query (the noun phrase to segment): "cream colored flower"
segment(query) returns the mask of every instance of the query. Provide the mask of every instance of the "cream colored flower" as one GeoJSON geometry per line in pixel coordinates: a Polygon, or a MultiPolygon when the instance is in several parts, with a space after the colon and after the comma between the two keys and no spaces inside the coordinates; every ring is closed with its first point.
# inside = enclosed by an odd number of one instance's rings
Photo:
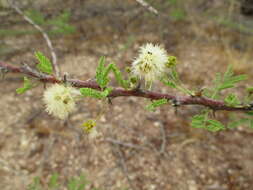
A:
{"type": "Polygon", "coordinates": [[[69,114],[70,113],[74,111],[76,105],[75,100],[80,94],[78,90],[74,88],[69,86],[65,86],[60,84],[55,84],[45,90],[43,97],[43,99],[46,105],[46,111],[50,114],[61,119],[66,119],[69,114]]]}
{"type": "Polygon", "coordinates": [[[132,71],[133,75],[137,76],[140,78],[144,78],[146,84],[151,83],[156,80],[161,78],[165,73],[166,69],[166,64],[168,60],[168,56],[166,50],[161,47],[158,45],[154,45],[150,43],[149,43],[139,48],[140,49],[139,56],[136,58],[132,64],[132,71]]]}

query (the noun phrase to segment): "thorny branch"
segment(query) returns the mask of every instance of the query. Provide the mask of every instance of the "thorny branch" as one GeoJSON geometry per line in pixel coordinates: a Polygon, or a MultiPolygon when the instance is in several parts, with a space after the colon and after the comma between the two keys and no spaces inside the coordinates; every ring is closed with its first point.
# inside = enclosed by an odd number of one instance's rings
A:
{"type": "MultiPolygon", "coordinates": [[[[179,96],[170,94],[144,90],[140,89],[136,89],[128,90],[121,88],[114,88],[108,97],[114,98],[122,96],[126,97],[129,96],[141,97],[146,98],[152,100],[165,99],[169,100],[173,103],[172,105],[182,106],[183,105],[201,105],[209,108],[215,111],[221,110],[228,111],[240,111],[245,112],[253,110],[253,105],[243,105],[235,107],[230,106],[226,105],[223,101],[211,99],[203,96],[198,97],[192,96],[179,96]]],[[[47,83],[63,83],[65,79],[60,79],[54,76],[50,75],[44,74],[33,69],[27,65],[24,65],[20,67],[5,63],[0,61],[0,70],[15,73],[20,73],[37,79],[42,82],[47,83]]],[[[79,88],[85,87],[94,89],[101,90],[99,86],[95,80],[87,80],[85,81],[77,79],[68,79],[67,82],[73,86],[79,88]]]]}

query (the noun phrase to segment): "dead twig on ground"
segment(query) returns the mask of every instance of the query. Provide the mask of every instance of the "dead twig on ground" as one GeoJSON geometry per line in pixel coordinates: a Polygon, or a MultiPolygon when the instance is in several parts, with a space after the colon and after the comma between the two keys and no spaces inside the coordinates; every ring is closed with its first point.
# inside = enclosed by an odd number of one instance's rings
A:
{"type": "Polygon", "coordinates": [[[134,0],[137,2],[142,6],[152,13],[156,15],[158,15],[158,11],[153,7],[143,0],[134,0]]]}
{"type": "Polygon", "coordinates": [[[140,150],[147,150],[149,149],[142,146],[136,145],[135,145],[131,143],[128,143],[120,141],[119,140],[110,138],[107,138],[104,140],[113,144],[115,144],[129,148],[140,150]]]}

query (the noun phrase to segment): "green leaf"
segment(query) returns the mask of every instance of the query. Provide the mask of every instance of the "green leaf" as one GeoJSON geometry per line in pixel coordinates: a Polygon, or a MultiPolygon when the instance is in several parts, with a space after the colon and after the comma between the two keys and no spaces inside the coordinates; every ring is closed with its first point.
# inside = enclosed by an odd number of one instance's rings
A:
{"type": "Polygon", "coordinates": [[[177,72],[175,67],[174,66],[171,70],[171,74],[173,81],[178,82],[180,81],[179,78],[178,72],[177,72]]]}
{"type": "Polygon", "coordinates": [[[34,182],[32,184],[28,185],[28,190],[42,190],[42,189],[39,177],[35,177],[34,180],[34,182]]]}
{"type": "Polygon", "coordinates": [[[223,76],[219,73],[216,74],[216,77],[214,81],[214,88],[211,89],[211,95],[209,97],[216,99],[219,97],[219,94],[221,91],[226,89],[235,87],[236,83],[237,83],[248,78],[247,77],[246,75],[240,75],[234,76],[234,73],[231,65],[229,65],[226,71],[223,76]]]}
{"type": "Polygon", "coordinates": [[[53,70],[52,64],[51,64],[50,60],[46,57],[40,52],[35,52],[35,55],[39,62],[40,63],[36,65],[37,69],[41,71],[42,72],[49,74],[52,74],[53,70]]]}
{"type": "Polygon", "coordinates": [[[58,187],[59,186],[58,181],[58,176],[60,176],[56,173],[54,174],[50,177],[49,184],[48,185],[50,189],[54,189],[58,187]]]}
{"type": "Polygon", "coordinates": [[[242,124],[248,123],[249,121],[249,119],[247,118],[243,118],[238,120],[237,120],[229,123],[228,126],[228,128],[232,128],[230,129],[237,127],[242,124]]]}
{"type": "Polygon", "coordinates": [[[84,190],[87,183],[87,182],[84,176],[82,175],[78,178],[73,178],[69,180],[67,187],[68,190],[84,190]]]}
{"type": "Polygon", "coordinates": [[[146,106],[146,109],[150,111],[154,111],[155,109],[156,108],[160,106],[168,103],[168,100],[166,99],[158,99],[160,100],[156,100],[152,101],[152,103],[146,106]]]}
{"type": "Polygon", "coordinates": [[[17,94],[21,94],[32,88],[32,85],[30,81],[27,77],[24,77],[24,82],[23,87],[16,89],[17,94]]]}
{"type": "Polygon", "coordinates": [[[167,81],[163,80],[163,83],[168,86],[172,88],[176,88],[177,86],[173,81],[165,80],[167,81]]]}
{"type": "Polygon", "coordinates": [[[204,114],[199,114],[194,116],[193,115],[191,122],[191,126],[194,128],[205,128],[205,119],[206,115],[204,114]]]}
{"type": "Polygon", "coordinates": [[[231,106],[236,106],[240,104],[240,102],[236,96],[235,94],[230,94],[225,98],[224,102],[225,100],[226,105],[231,106]]]}
{"type": "Polygon", "coordinates": [[[99,61],[99,64],[97,68],[96,75],[96,80],[99,85],[102,89],[105,88],[109,81],[108,74],[109,76],[110,71],[113,71],[115,77],[117,81],[120,85],[121,86],[126,89],[127,88],[130,86],[130,82],[128,80],[124,80],[120,70],[117,68],[115,64],[109,64],[106,68],[105,63],[105,57],[101,57],[99,61]]]}
{"type": "Polygon", "coordinates": [[[225,128],[225,126],[220,122],[216,120],[212,120],[210,119],[206,121],[209,125],[206,126],[207,130],[214,132],[221,131],[219,130],[224,130],[225,128]]]}
{"type": "Polygon", "coordinates": [[[96,81],[102,89],[108,84],[109,80],[107,76],[105,74],[106,70],[105,63],[105,58],[106,57],[102,56],[99,61],[99,64],[96,71],[96,81]]]}
{"type": "Polygon", "coordinates": [[[117,68],[115,64],[111,64],[107,67],[107,71],[105,73],[106,77],[111,69],[112,70],[117,81],[120,85],[121,86],[126,89],[128,88],[130,84],[129,85],[129,81],[123,79],[123,77],[121,71],[117,68]]]}
{"type": "Polygon", "coordinates": [[[112,90],[112,88],[108,88],[101,92],[102,91],[98,91],[90,88],[80,88],[80,91],[83,96],[87,96],[100,99],[107,97],[112,90]]]}

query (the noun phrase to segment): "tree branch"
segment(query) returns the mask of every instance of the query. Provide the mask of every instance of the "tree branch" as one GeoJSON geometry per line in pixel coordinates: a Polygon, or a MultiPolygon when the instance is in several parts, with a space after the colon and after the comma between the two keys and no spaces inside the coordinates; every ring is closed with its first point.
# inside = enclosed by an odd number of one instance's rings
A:
{"type": "MultiPolygon", "coordinates": [[[[212,99],[205,97],[181,96],[179,96],[151,91],[142,90],[140,89],[126,90],[122,88],[114,88],[112,92],[108,95],[113,98],[123,96],[130,96],[141,97],[153,100],[164,99],[170,100],[174,103],[179,106],[184,105],[201,105],[207,107],[216,111],[220,110],[229,111],[243,111],[241,112],[253,111],[253,106],[249,105],[240,106],[234,107],[228,106],[222,101],[212,99]]],[[[26,65],[19,67],[9,64],[0,61],[0,70],[15,73],[19,73],[24,74],[31,77],[36,78],[42,82],[49,83],[63,83],[65,79],[59,79],[54,76],[45,74],[37,71],[26,65]]],[[[95,80],[89,80],[91,79],[85,81],[77,79],[68,79],[67,82],[71,83],[72,86],[79,88],[84,88],[82,87],[90,88],[98,90],[101,90],[99,86],[95,80]]]]}

